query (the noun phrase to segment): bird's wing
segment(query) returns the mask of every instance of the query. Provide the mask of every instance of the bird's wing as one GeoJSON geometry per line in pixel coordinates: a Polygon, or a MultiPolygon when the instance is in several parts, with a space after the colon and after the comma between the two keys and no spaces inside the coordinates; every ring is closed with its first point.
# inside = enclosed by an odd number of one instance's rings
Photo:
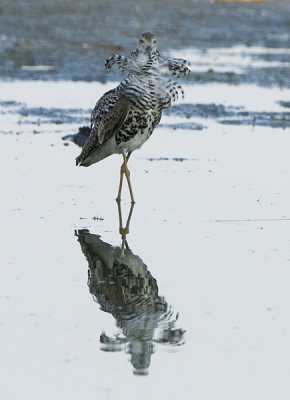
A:
{"type": "MultiPolygon", "coordinates": [[[[94,121],[92,121],[92,130],[90,135],[79,157],[77,157],[76,162],[77,165],[87,158],[90,154],[98,148],[116,132],[122,125],[126,119],[129,111],[130,104],[130,100],[124,96],[121,96],[120,98],[110,103],[110,106],[104,107],[105,103],[108,105],[107,101],[98,102],[93,112],[95,114],[94,121]]],[[[106,93],[104,96],[108,95],[106,93]]],[[[103,100],[107,100],[106,98],[103,100]]]]}
{"type": "Polygon", "coordinates": [[[100,145],[109,138],[117,131],[119,130],[126,119],[128,115],[130,105],[130,101],[127,97],[123,96],[117,100],[113,108],[109,110],[109,111],[104,117],[100,125],[98,130],[99,132],[98,136],[100,145]]]}
{"type": "Polygon", "coordinates": [[[189,68],[190,64],[187,60],[175,58],[167,60],[159,65],[160,70],[165,68],[168,69],[171,74],[177,77],[179,77],[182,75],[187,76],[191,72],[189,68]]]}

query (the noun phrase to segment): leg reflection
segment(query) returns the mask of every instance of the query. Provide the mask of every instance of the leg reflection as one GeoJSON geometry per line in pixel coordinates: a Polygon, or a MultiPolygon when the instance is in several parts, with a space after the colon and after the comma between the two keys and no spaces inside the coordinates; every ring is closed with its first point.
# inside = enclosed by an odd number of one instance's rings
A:
{"type": "Polygon", "coordinates": [[[112,337],[103,332],[100,337],[101,349],[105,351],[118,351],[125,348],[126,352],[131,355],[131,360],[135,374],[147,374],[156,343],[173,346],[178,346],[184,343],[184,330],[175,328],[177,318],[163,296],[159,296],[157,282],[151,274],[140,257],[132,252],[129,248],[126,237],[128,233],[134,205],[132,203],[124,229],[120,204],[118,202],[119,230],[122,240],[121,246],[114,247],[101,240],[100,236],[92,234],[87,230],[79,230],[76,234],[82,250],[88,262],[88,286],[93,297],[103,311],[108,312],[115,318],[119,333],[112,337]]]}
{"type": "Polygon", "coordinates": [[[129,227],[132,216],[135,203],[131,203],[130,211],[129,212],[126,224],[124,229],[123,227],[122,216],[121,203],[119,202],[117,202],[118,209],[119,225],[119,232],[121,236],[122,240],[122,249],[126,248],[129,249],[128,244],[126,238],[126,236],[129,232],[129,227]]]}

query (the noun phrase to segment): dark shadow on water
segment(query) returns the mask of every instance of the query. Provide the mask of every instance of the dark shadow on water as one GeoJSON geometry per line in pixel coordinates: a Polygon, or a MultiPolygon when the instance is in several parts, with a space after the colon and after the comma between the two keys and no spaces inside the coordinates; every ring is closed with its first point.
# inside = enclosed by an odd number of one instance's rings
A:
{"type": "Polygon", "coordinates": [[[134,374],[147,375],[151,360],[156,344],[161,344],[174,347],[184,344],[184,330],[175,327],[178,316],[167,303],[164,297],[159,295],[157,281],[148,270],[141,258],[130,250],[126,238],[129,231],[129,226],[134,206],[132,204],[125,228],[123,228],[120,204],[118,204],[120,228],[122,242],[121,246],[115,247],[101,240],[99,235],[92,234],[87,230],[79,230],[75,233],[81,246],[82,251],[88,261],[88,284],[90,292],[102,311],[110,313],[115,319],[119,332],[113,337],[108,337],[104,331],[100,336],[101,350],[112,352],[120,351],[124,349],[126,353],[131,355],[130,361],[134,368],[134,374]]]}

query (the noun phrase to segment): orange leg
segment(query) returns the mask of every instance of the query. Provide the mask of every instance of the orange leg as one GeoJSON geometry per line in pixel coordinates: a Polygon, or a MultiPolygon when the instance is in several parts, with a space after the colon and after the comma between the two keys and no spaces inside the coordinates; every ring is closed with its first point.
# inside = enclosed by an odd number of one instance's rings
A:
{"type": "Polygon", "coordinates": [[[121,193],[122,189],[123,179],[124,174],[125,174],[127,181],[129,189],[131,200],[132,203],[135,203],[131,184],[130,179],[130,172],[127,166],[127,162],[128,158],[127,159],[124,153],[123,156],[124,161],[121,167],[120,174],[120,181],[119,186],[118,195],[116,200],[119,202],[121,201],[121,193]]]}

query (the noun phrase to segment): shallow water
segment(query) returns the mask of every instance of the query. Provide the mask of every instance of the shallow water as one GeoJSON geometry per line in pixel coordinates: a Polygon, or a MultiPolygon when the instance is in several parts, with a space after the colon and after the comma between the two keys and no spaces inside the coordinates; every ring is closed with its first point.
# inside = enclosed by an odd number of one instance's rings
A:
{"type": "Polygon", "coordinates": [[[232,83],[253,83],[265,86],[276,85],[283,87],[290,87],[289,71],[290,4],[289,0],[268,0],[262,3],[222,2],[182,0],[178,2],[169,0],[165,3],[154,0],[148,0],[137,4],[135,0],[123,0],[121,4],[115,1],[97,0],[68,1],[50,0],[2,0],[0,7],[0,71],[1,79],[45,80],[108,81],[104,68],[104,60],[114,54],[129,54],[136,47],[136,39],[142,32],[150,31],[156,34],[161,54],[165,56],[172,51],[177,52],[194,48],[193,70],[190,79],[193,83],[221,82],[232,83]]]}
{"type": "MultiPolygon", "coordinates": [[[[127,399],[138,391],[138,398],[166,399],[185,398],[210,399],[286,399],[289,393],[290,273],[289,239],[290,235],[289,198],[290,194],[289,149],[290,141],[288,128],[222,123],[226,111],[241,112],[268,114],[288,112],[284,105],[290,98],[290,90],[252,86],[230,86],[225,84],[185,86],[186,100],[162,118],[162,124],[140,150],[133,153],[129,164],[136,203],[132,213],[126,247],[120,234],[118,206],[114,200],[117,194],[121,158],[115,155],[90,168],[75,168],[74,161],[80,150],[74,143],[61,138],[77,133],[80,124],[87,124],[92,104],[114,84],[75,82],[16,82],[0,82],[1,170],[1,279],[0,284],[1,320],[1,354],[2,398],[57,399],[76,399],[97,396],[102,399],[127,399]],[[179,129],[186,122],[202,124],[201,130],[179,129]],[[212,103],[218,111],[214,114],[210,113],[212,103]]],[[[129,194],[125,185],[121,207],[123,229],[130,211],[129,194]]]]}

